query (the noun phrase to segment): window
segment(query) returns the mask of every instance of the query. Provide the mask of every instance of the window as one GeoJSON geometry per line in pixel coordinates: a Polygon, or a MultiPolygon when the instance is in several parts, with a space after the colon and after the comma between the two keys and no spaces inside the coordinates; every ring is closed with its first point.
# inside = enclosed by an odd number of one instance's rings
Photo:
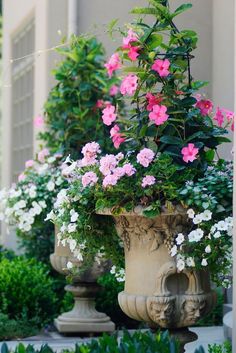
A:
{"type": "Polygon", "coordinates": [[[12,47],[13,59],[23,58],[22,59],[14,61],[12,65],[12,144],[12,163],[11,167],[12,173],[12,181],[16,181],[18,176],[24,169],[25,161],[33,157],[33,125],[34,103],[34,56],[27,56],[35,51],[35,30],[34,21],[32,20],[12,38],[12,47]]]}

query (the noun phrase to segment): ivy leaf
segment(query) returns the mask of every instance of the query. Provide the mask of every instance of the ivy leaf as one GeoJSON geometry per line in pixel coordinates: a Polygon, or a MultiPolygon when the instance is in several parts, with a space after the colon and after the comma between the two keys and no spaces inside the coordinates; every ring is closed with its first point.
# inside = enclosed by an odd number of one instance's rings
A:
{"type": "Polygon", "coordinates": [[[177,8],[173,14],[172,13],[171,18],[173,18],[186,11],[191,8],[192,8],[193,5],[190,3],[186,3],[188,4],[183,4],[177,8]]]}

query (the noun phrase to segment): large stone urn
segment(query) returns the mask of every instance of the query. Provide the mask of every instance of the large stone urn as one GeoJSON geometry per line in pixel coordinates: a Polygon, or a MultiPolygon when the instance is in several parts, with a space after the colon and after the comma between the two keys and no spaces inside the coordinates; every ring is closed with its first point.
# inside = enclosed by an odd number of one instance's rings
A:
{"type": "MultiPolygon", "coordinates": [[[[98,312],[95,308],[95,298],[100,289],[99,285],[97,283],[97,278],[109,270],[109,264],[106,262],[101,262],[100,266],[96,261],[93,265],[81,274],[73,276],[72,284],[65,287],[65,290],[73,294],[75,302],[73,309],[71,311],[64,313],[54,320],[54,323],[58,331],[62,333],[86,333],[113,332],[115,329],[115,325],[106,314],[98,312]]],[[[68,275],[69,273],[67,266],[68,261],[72,262],[74,266],[78,268],[81,266],[81,262],[76,259],[71,252],[68,245],[64,246],[62,244],[58,244],[57,236],[55,236],[55,248],[54,253],[49,257],[53,268],[58,272],[64,275],[68,275]]]]}
{"type": "MultiPolygon", "coordinates": [[[[119,293],[119,303],[121,308],[125,314],[134,319],[148,323],[151,328],[159,328],[168,329],[173,335],[177,335],[182,344],[196,340],[197,336],[186,328],[193,325],[211,310],[215,302],[215,293],[211,290],[209,276],[207,271],[184,270],[183,272],[178,272],[175,258],[171,257],[170,250],[174,243],[174,238],[178,233],[186,231],[188,227],[187,221],[186,210],[179,206],[170,212],[166,209],[158,216],[154,218],[148,218],[144,216],[142,207],[138,207],[132,212],[122,214],[114,217],[116,227],[118,234],[124,243],[125,253],[125,288],[123,292],[119,293]]],[[[104,210],[101,214],[111,215],[110,210],[104,210]]]]}

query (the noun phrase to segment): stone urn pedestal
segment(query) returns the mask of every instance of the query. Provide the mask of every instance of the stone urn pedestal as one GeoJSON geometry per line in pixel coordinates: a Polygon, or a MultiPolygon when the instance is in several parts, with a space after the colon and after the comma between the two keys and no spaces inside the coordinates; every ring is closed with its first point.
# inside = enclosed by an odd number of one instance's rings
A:
{"type": "MultiPolygon", "coordinates": [[[[95,308],[95,299],[100,288],[97,282],[98,277],[105,273],[109,268],[108,264],[103,262],[99,265],[95,262],[92,267],[88,269],[80,275],[73,277],[72,284],[65,287],[65,290],[73,294],[75,302],[73,309],[70,311],[62,314],[53,321],[58,331],[62,333],[89,333],[112,332],[115,330],[115,325],[106,314],[98,312],[95,308]]],[[[68,246],[63,246],[58,244],[57,237],[55,237],[55,248],[54,253],[49,257],[53,268],[58,272],[64,275],[68,275],[67,265],[68,261],[72,262],[75,267],[79,268],[80,262],[74,258],[68,246]]]]}
{"type": "MultiPolygon", "coordinates": [[[[193,341],[197,339],[197,335],[189,331],[187,327],[193,325],[213,308],[215,301],[215,293],[211,290],[209,276],[207,271],[186,270],[179,272],[176,265],[176,259],[170,256],[170,250],[174,244],[174,238],[178,233],[186,231],[188,229],[186,211],[180,206],[170,212],[166,209],[158,216],[154,218],[148,218],[144,216],[142,207],[138,207],[132,212],[121,214],[122,215],[113,216],[118,234],[124,243],[125,251],[125,288],[123,292],[119,293],[119,305],[125,314],[134,319],[148,323],[151,329],[155,329],[159,328],[168,329],[173,336],[177,337],[182,344],[182,352],[184,344],[193,341]]],[[[109,210],[104,210],[100,214],[112,215],[109,210]]]]}

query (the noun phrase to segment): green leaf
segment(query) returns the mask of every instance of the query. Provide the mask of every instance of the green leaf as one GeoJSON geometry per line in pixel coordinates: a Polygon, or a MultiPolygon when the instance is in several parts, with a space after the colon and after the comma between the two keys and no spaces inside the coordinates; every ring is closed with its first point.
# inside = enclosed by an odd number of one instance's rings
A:
{"type": "Polygon", "coordinates": [[[215,150],[211,149],[207,151],[206,150],[205,155],[206,159],[208,162],[212,162],[214,159],[215,154],[215,150]]]}
{"type": "Polygon", "coordinates": [[[126,67],[122,70],[125,72],[130,73],[128,72],[139,73],[146,73],[146,70],[142,68],[133,66],[129,66],[131,67],[126,67]]]}
{"type": "Polygon", "coordinates": [[[118,23],[119,19],[117,18],[118,19],[114,19],[111,21],[110,22],[108,25],[108,30],[107,30],[110,36],[112,36],[112,34],[113,30],[117,23],[118,23]]]}
{"type": "Polygon", "coordinates": [[[173,14],[172,13],[171,18],[173,18],[186,11],[191,8],[192,8],[193,5],[190,3],[186,3],[188,4],[183,4],[177,8],[173,14]]]}
{"type": "Polygon", "coordinates": [[[151,50],[155,49],[160,46],[163,40],[163,39],[162,35],[158,34],[154,34],[156,33],[152,34],[149,38],[147,42],[148,49],[151,50]]]}
{"type": "Polygon", "coordinates": [[[183,142],[179,137],[167,135],[165,135],[161,137],[160,140],[162,142],[166,144],[177,145],[182,145],[183,143],[183,142]]]}
{"type": "Polygon", "coordinates": [[[170,18],[170,13],[167,7],[161,4],[156,2],[155,0],[151,0],[149,1],[153,4],[152,5],[156,7],[159,11],[158,10],[159,16],[161,13],[164,17],[169,18],[170,18]]]}
{"type": "Polygon", "coordinates": [[[9,353],[9,350],[7,344],[4,342],[1,347],[1,353],[9,353]]]}
{"type": "Polygon", "coordinates": [[[131,11],[131,14],[141,14],[150,15],[154,15],[156,16],[160,14],[159,11],[154,8],[150,8],[136,7],[131,11]]]}

